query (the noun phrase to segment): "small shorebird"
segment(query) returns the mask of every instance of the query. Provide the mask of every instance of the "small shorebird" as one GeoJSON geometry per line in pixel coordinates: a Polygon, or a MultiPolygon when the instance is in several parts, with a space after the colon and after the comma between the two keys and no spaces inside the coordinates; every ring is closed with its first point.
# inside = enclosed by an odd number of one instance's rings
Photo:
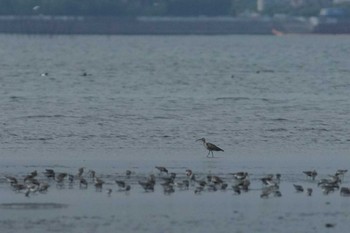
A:
{"type": "Polygon", "coordinates": [[[125,188],[126,184],[124,181],[119,180],[115,180],[115,182],[118,186],[120,188],[125,188]]]}
{"type": "Polygon", "coordinates": [[[88,173],[89,177],[93,179],[95,178],[96,172],[93,170],[89,170],[88,173]]]}
{"type": "Polygon", "coordinates": [[[107,190],[107,195],[110,196],[113,190],[110,188],[108,189],[107,190]]]}
{"type": "Polygon", "coordinates": [[[208,151],[207,157],[209,157],[210,153],[212,154],[212,158],[213,156],[214,158],[213,151],[224,151],[224,150],[213,144],[208,142],[207,143],[205,138],[201,138],[195,141],[202,141],[204,146],[208,151]]]}
{"type": "Polygon", "coordinates": [[[9,182],[10,182],[11,185],[17,184],[18,182],[16,178],[11,176],[5,176],[6,180],[9,182]]]}
{"type": "Polygon", "coordinates": [[[315,180],[315,178],[317,175],[317,174],[316,170],[312,170],[314,171],[303,171],[303,173],[307,176],[312,178],[312,180],[315,180]]]}
{"type": "Polygon", "coordinates": [[[161,166],[156,166],[154,167],[160,171],[160,173],[164,173],[168,174],[168,171],[165,167],[161,166]]]}
{"type": "Polygon", "coordinates": [[[84,172],[84,167],[80,167],[78,170],[77,178],[78,176],[78,178],[81,177],[84,172]]]}
{"type": "Polygon", "coordinates": [[[189,188],[189,182],[188,180],[184,180],[181,182],[174,182],[174,186],[178,187],[180,190],[188,190],[189,188]]]}
{"type": "Polygon", "coordinates": [[[126,170],[125,175],[126,173],[126,178],[130,178],[130,177],[132,173],[132,171],[130,170],[126,170]]]}
{"type": "Polygon", "coordinates": [[[32,172],[24,178],[24,182],[26,182],[26,180],[28,180],[32,179],[38,175],[37,170],[36,170],[32,172]]]}
{"type": "Polygon", "coordinates": [[[96,191],[101,191],[102,189],[102,187],[105,182],[101,179],[97,177],[95,177],[94,184],[94,185],[96,189],[96,191]]]}
{"type": "Polygon", "coordinates": [[[250,184],[251,184],[249,179],[245,179],[243,180],[239,180],[234,184],[234,188],[235,187],[243,191],[247,192],[249,189],[250,184]]]}
{"type": "Polygon", "coordinates": [[[86,181],[87,180],[82,177],[80,177],[79,184],[79,186],[81,189],[84,188],[86,189],[88,185],[88,182],[86,181]]]}
{"type": "Polygon", "coordinates": [[[307,188],[307,195],[310,196],[312,195],[313,189],[311,188],[307,188]]]}
{"type": "Polygon", "coordinates": [[[195,181],[196,179],[195,175],[192,171],[191,169],[187,169],[186,171],[186,175],[190,181],[195,181]]]}
{"type": "Polygon", "coordinates": [[[52,169],[45,169],[45,172],[42,173],[48,178],[55,178],[55,171],[52,169]]]}
{"type": "Polygon", "coordinates": [[[195,194],[199,194],[204,190],[204,186],[199,186],[195,188],[194,192],[195,194]]]}
{"type": "Polygon", "coordinates": [[[130,185],[128,185],[125,181],[117,180],[115,181],[119,188],[119,191],[129,191],[131,189],[130,185]]]}
{"type": "Polygon", "coordinates": [[[293,184],[294,188],[295,188],[296,192],[303,192],[304,190],[304,188],[300,185],[293,184]]]}
{"type": "Polygon", "coordinates": [[[154,191],[155,182],[150,180],[146,181],[138,181],[139,184],[143,187],[146,192],[149,191],[154,191]]]}
{"type": "Polygon", "coordinates": [[[247,178],[248,174],[247,172],[238,172],[234,173],[230,173],[228,174],[233,175],[233,177],[237,180],[243,180],[247,178]]]}
{"type": "Polygon", "coordinates": [[[275,181],[274,176],[273,174],[269,174],[264,177],[260,179],[262,181],[263,185],[267,186],[268,187],[276,187],[280,186],[277,184],[279,184],[279,180],[276,179],[275,181]]]}
{"type": "Polygon", "coordinates": [[[143,187],[146,192],[149,191],[154,191],[154,187],[156,183],[155,177],[152,173],[146,180],[141,180],[137,182],[143,187]]]}
{"type": "Polygon", "coordinates": [[[350,188],[346,187],[341,187],[340,191],[340,195],[343,196],[350,196],[350,188]]]}
{"type": "Polygon", "coordinates": [[[74,181],[74,175],[70,174],[68,174],[68,179],[70,184],[72,184],[74,181]]]}
{"type": "Polygon", "coordinates": [[[48,183],[40,183],[38,190],[39,192],[43,193],[47,191],[50,186],[48,183]]]}
{"type": "Polygon", "coordinates": [[[344,177],[345,173],[347,173],[348,170],[346,169],[338,169],[335,174],[335,176],[340,176],[344,177]]]}
{"type": "Polygon", "coordinates": [[[220,177],[216,176],[208,175],[207,178],[208,182],[210,182],[214,184],[221,184],[225,183],[223,181],[220,177]]]}
{"type": "Polygon", "coordinates": [[[67,173],[59,173],[56,177],[56,182],[59,183],[63,183],[64,179],[67,175],[67,173]]]}
{"type": "Polygon", "coordinates": [[[235,185],[232,186],[234,193],[234,194],[239,195],[241,194],[241,191],[239,186],[235,185]]]}

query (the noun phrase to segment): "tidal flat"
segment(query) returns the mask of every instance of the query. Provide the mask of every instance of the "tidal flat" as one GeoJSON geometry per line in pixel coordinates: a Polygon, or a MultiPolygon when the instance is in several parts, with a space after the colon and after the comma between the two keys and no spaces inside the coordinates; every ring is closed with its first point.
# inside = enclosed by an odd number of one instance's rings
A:
{"type": "MultiPolygon", "coordinates": [[[[173,152],[166,155],[163,151],[145,150],[143,158],[134,150],[123,151],[118,155],[102,155],[98,158],[92,154],[85,154],[85,159],[69,155],[53,158],[52,154],[46,160],[44,155],[37,155],[27,160],[16,156],[6,157],[1,165],[0,192],[0,222],[1,232],[132,232],[276,232],[344,232],[349,228],[350,197],[340,195],[340,189],[336,188],[327,193],[318,183],[323,179],[331,179],[338,169],[346,169],[347,156],[339,154],[335,158],[329,155],[287,155],[283,157],[276,155],[263,156],[253,155],[234,155],[226,153],[216,154],[214,158],[206,158],[205,153],[198,155],[199,149],[189,153],[183,151],[173,152]],[[15,192],[4,176],[16,177],[22,184],[24,178],[35,170],[39,173],[35,178],[50,185],[46,192],[32,192],[25,196],[25,190],[15,192]],[[271,193],[264,198],[262,194],[266,187],[260,179],[275,174],[282,175],[277,185],[281,196],[271,193]],[[238,193],[233,189],[237,181],[232,174],[243,171],[248,173],[250,184],[248,189],[238,193]],[[61,183],[44,175],[45,169],[52,169],[58,173],[74,174],[75,178],[71,183],[67,178],[61,183]],[[200,192],[196,192],[200,182],[191,181],[187,189],[177,184],[189,179],[185,172],[190,168],[198,181],[206,181],[207,185],[200,192]],[[154,191],[145,191],[138,182],[146,179],[153,174],[156,179],[154,191]],[[222,190],[219,184],[215,190],[209,186],[208,176],[219,176],[228,187],[222,190]],[[176,173],[172,192],[167,192],[164,185],[170,173],[176,173]],[[94,180],[89,174],[89,170],[94,170],[97,177],[105,182],[101,189],[95,187],[94,180]],[[88,181],[88,187],[82,187],[77,176],[80,166],[85,168],[81,176],[88,181]],[[115,180],[123,180],[132,188],[127,192],[116,184],[115,180]],[[314,169],[318,172],[314,180],[302,172],[314,169]],[[305,192],[298,192],[294,189],[293,184],[303,185],[305,192]],[[165,166],[169,174],[159,172],[154,166],[165,166]],[[313,191],[310,197],[306,191],[310,187],[313,191]],[[126,175],[126,169],[131,171],[130,177],[126,175]]],[[[345,173],[341,180],[340,187],[350,187],[349,175],[345,173]]]]}

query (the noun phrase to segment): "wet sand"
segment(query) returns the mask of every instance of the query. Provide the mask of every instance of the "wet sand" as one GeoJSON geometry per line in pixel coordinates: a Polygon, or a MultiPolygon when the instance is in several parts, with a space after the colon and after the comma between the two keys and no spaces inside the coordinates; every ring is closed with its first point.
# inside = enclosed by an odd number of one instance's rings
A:
{"type": "MultiPolygon", "coordinates": [[[[347,153],[329,154],[320,154],[316,153],[275,155],[246,154],[216,153],[216,158],[205,158],[205,151],[199,149],[191,152],[181,151],[164,153],[160,150],[146,150],[142,153],[131,150],[122,150],[118,154],[108,153],[97,155],[93,153],[75,157],[68,153],[59,157],[43,153],[24,157],[20,153],[5,157],[1,165],[0,191],[1,195],[0,208],[0,224],[1,232],[136,232],[290,232],[346,232],[349,227],[350,205],[350,197],[341,196],[338,189],[325,195],[317,184],[320,179],[327,178],[338,169],[347,169],[347,153]],[[226,190],[209,191],[205,189],[198,194],[194,192],[197,184],[190,185],[188,190],[175,187],[173,193],[164,193],[162,183],[164,175],[154,168],[159,165],[164,166],[171,172],[177,173],[176,181],[186,179],[185,169],[192,169],[199,179],[205,179],[208,174],[220,176],[228,185],[226,190]],[[79,167],[85,167],[85,171],[92,169],[96,171],[96,176],[106,181],[101,191],[96,189],[86,172],[82,174],[89,182],[88,188],[80,188],[77,179],[70,185],[66,179],[63,186],[58,186],[55,181],[47,179],[42,173],[48,168],[77,175],[79,167]],[[38,180],[47,182],[51,185],[46,193],[31,193],[27,198],[23,191],[15,193],[3,175],[10,175],[21,179],[34,170],[38,171],[38,180]],[[267,198],[260,198],[264,186],[259,179],[267,175],[281,173],[279,189],[283,196],[277,197],[271,195],[267,198]],[[239,195],[234,193],[232,186],[235,182],[230,172],[248,171],[251,184],[248,192],[243,192],[239,195]],[[145,192],[138,182],[153,173],[157,180],[154,192],[145,192]],[[115,183],[116,179],[123,179],[131,185],[130,192],[120,191],[115,183]],[[298,184],[313,189],[312,196],[308,196],[305,191],[299,194],[295,191],[293,184],[298,184]],[[319,174],[314,181],[306,176],[302,171],[316,169],[319,174]],[[129,179],[124,176],[127,168],[133,172],[129,179]],[[111,194],[107,194],[108,188],[113,190],[111,194]]],[[[348,173],[342,181],[341,187],[350,187],[348,173]]]]}

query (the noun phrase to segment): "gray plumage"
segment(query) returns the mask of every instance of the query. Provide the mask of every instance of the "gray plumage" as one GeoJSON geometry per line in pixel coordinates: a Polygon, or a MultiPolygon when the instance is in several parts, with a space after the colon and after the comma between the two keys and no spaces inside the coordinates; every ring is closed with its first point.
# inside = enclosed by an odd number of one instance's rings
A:
{"type": "Polygon", "coordinates": [[[225,151],[214,144],[208,142],[207,143],[205,138],[202,138],[195,141],[202,141],[204,146],[208,151],[207,157],[209,157],[210,153],[212,154],[212,158],[213,156],[214,158],[213,151],[225,151]]]}

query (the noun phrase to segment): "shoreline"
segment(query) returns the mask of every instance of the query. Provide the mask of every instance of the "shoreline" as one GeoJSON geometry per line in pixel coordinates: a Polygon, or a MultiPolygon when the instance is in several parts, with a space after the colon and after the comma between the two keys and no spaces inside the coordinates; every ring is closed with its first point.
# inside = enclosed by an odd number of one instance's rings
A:
{"type": "Polygon", "coordinates": [[[13,16],[9,16],[0,16],[0,33],[9,34],[37,34],[60,35],[74,35],[78,34],[83,35],[233,35],[237,34],[248,35],[273,35],[296,34],[345,34],[350,33],[350,22],[342,21],[337,23],[333,20],[330,25],[327,20],[314,18],[313,19],[301,18],[273,18],[260,16],[256,17],[189,17],[185,18],[175,17],[135,17],[137,18],[105,17],[65,16],[49,16],[43,15],[13,16]]]}

